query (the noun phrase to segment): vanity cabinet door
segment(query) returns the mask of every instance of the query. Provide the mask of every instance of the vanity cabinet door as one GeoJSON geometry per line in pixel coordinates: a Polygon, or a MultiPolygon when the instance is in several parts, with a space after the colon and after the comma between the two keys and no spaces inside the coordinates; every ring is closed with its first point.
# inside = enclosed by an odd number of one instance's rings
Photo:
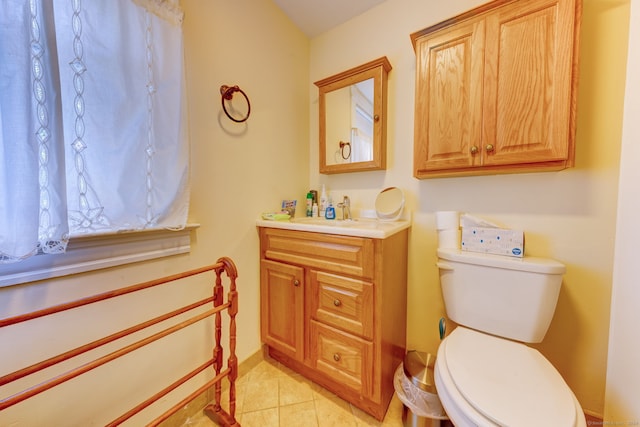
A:
{"type": "Polygon", "coordinates": [[[264,343],[280,351],[284,354],[298,361],[303,361],[304,357],[304,295],[305,291],[304,270],[300,267],[267,260],[261,260],[261,338],[264,343]]]}

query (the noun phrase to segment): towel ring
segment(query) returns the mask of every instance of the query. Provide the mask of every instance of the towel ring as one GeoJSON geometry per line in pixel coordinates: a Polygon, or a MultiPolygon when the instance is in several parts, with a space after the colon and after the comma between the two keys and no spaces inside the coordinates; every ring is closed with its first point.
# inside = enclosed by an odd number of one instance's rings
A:
{"type": "Polygon", "coordinates": [[[339,144],[341,155],[344,160],[348,160],[350,158],[351,154],[351,146],[350,142],[346,142],[340,141],[339,144]]]}
{"type": "Polygon", "coordinates": [[[245,92],[240,89],[237,85],[232,86],[222,85],[220,88],[222,106],[225,113],[232,121],[239,123],[245,122],[249,117],[251,109],[250,102],[248,97],[245,92]],[[239,92],[243,95],[246,100],[248,109],[245,117],[241,119],[237,119],[231,116],[227,110],[225,104],[225,100],[232,100],[234,92],[239,92]]]}

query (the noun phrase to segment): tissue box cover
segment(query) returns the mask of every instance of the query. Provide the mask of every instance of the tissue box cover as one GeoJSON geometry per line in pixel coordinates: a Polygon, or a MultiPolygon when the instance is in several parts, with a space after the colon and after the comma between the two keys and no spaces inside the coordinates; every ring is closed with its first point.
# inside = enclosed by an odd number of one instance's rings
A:
{"type": "Polygon", "coordinates": [[[462,230],[461,249],[465,251],[477,252],[518,257],[523,257],[524,253],[524,235],[523,231],[497,228],[471,227],[464,227],[462,230]]]}

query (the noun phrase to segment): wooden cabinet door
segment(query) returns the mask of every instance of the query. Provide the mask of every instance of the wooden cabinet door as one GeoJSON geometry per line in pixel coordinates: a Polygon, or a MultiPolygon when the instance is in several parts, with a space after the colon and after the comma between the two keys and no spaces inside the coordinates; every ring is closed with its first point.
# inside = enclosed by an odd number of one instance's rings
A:
{"type": "Polygon", "coordinates": [[[574,30],[576,15],[575,0],[530,0],[516,2],[489,13],[486,18],[485,62],[484,79],[484,111],[483,165],[505,165],[566,160],[569,154],[569,145],[573,138],[571,113],[572,105],[574,30]]]}
{"type": "Polygon", "coordinates": [[[261,259],[261,338],[264,343],[280,351],[284,354],[296,360],[303,361],[304,357],[304,270],[299,267],[261,259]]]}
{"type": "Polygon", "coordinates": [[[414,155],[414,175],[419,178],[424,172],[447,169],[467,168],[480,165],[480,152],[482,129],[482,88],[484,37],[484,20],[476,20],[460,26],[456,26],[416,39],[416,101],[414,155]]]}

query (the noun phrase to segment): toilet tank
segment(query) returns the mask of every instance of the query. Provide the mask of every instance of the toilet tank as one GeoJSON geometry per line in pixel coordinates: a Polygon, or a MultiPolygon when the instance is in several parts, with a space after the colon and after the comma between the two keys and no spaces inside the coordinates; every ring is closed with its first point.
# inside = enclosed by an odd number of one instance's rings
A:
{"type": "Polygon", "coordinates": [[[528,257],[519,258],[461,251],[456,249],[438,249],[438,265],[440,273],[440,279],[447,316],[456,323],[484,332],[506,338],[529,343],[537,343],[542,341],[548,329],[555,310],[565,268],[563,264],[551,259],[528,257]]]}

